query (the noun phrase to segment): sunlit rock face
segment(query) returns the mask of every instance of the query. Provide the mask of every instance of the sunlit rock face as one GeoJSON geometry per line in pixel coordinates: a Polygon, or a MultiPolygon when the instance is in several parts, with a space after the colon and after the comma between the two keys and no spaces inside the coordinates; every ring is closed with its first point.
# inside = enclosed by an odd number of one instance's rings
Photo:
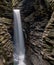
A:
{"type": "Polygon", "coordinates": [[[0,17],[0,19],[1,23],[5,24],[7,27],[8,31],[12,36],[13,34],[13,20],[8,18],[2,17],[0,17]]]}
{"type": "Polygon", "coordinates": [[[12,27],[13,29],[12,25],[13,27],[12,22],[12,17],[13,19],[12,14],[12,4],[11,0],[0,0],[0,64],[3,65],[13,65],[13,45],[12,36],[10,36],[14,34],[12,32],[13,30],[12,27]]]}
{"type": "Polygon", "coordinates": [[[11,40],[11,36],[8,31],[7,28],[7,26],[6,25],[1,22],[3,21],[0,21],[0,64],[3,65],[13,65],[13,42],[11,40]]]}

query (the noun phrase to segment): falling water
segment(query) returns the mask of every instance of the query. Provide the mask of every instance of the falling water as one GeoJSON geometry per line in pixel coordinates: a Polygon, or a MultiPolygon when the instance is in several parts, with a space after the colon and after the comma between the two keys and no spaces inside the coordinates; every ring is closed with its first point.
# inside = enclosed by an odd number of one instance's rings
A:
{"type": "Polygon", "coordinates": [[[22,29],[21,19],[20,14],[20,10],[19,9],[15,9],[13,10],[14,18],[14,41],[15,45],[14,49],[15,47],[14,54],[14,65],[25,65],[25,61],[24,63],[25,57],[25,52],[24,41],[22,29]]]}

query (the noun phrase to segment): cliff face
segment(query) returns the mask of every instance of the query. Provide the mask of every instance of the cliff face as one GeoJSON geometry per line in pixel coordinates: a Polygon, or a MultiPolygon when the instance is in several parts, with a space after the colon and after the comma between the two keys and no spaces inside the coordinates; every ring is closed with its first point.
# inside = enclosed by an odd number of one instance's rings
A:
{"type": "Polygon", "coordinates": [[[12,16],[12,4],[11,0],[0,0],[0,17],[6,17],[11,18],[12,16]]]}
{"type": "MultiPolygon", "coordinates": [[[[38,0],[40,1],[36,0],[22,0],[19,4],[19,5],[15,7],[21,9],[21,13],[22,19],[23,27],[25,31],[24,30],[25,34],[26,44],[25,43],[26,47],[26,57],[28,65],[52,65],[50,64],[54,65],[53,64],[54,61],[51,59],[50,58],[51,61],[49,62],[48,63],[49,59],[49,58],[48,59],[44,59],[47,58],[47,56],[44,56],[47,55],[48,51],[44,52],[46,51],[42,51],[46,48],[43,47],[46,46],[48,44],[47,42],[45,46],[45,44],[43,39],[43,35],[46,27],[47,30],[46,26],[49,22],[50,18],[51,20],[51,15],[53,11],[52,6],[50,4],[52,3],[53,5],[53,2],[49,2],[46,0],[47,1],[43,0],[38,0]],[[52,60],[53,62],[51,64],[51,62],[52,60]],[[45,53],[45,55],[43,54],[45,53]]],[[[51,53],[53,52],[49,53],[49,56],[51,53]]],[[[54,43],[53,41],[49,41],[52,42],[54,43]]],[[[52,58],[50,55],[49,57],[52,58]]],[[[53,33],[52,37],[54,35],[53,33]]],[[[52,28],[54,28],[53,26],[52,28]]],[[[50,26],[49,27],[50,29],[50,26]]],[[[47,47],[48,49],[48,46],[47,47]]],[[[50,49],[49,50],[50,52],[50,49]]]]}
{"type": "Polygon", "coordinates": [[[13,32],[12,34],[13,30],[13,23],[12,25],[13,21],[12,22],[13,18],[13,11],[12,13],[13,8],[16,8],[21,10],[21,15],[22,21],[23,29],[25,40],[26,54],[26,64],[29,65],[54,65],[54,14],[52,14],[54,10],[54,5],[53,7],[54,3],[54,0],[48,0],[50,1],[46,0],[3,0],[5,1],[1,0],[0,1],[0,21],[4,24],[6,25],[8,32],[9,33],[10,33],[13,38],[13,32]]]}
{"type": "Polygon", "coordinates": [[[9,0],[0,0],[0,65],[13,65],[13,44],[11,34],[12,36],[12,26],[13,28],[12,23],[13,23],[12,20],[12,7],[11,2],[12,4],[11,0],[7,1],[9,0]]]}
{"type": "Polygon", "coordinates": [[[42,36],[43,40],[43,45],[44,43],[42,51],[43,58],[49,61],[49,63],[52,63],[50,64],[54,65],[54,13],[53,11],[51,18],[48,23],[43,34],[43,38],[42,36]]]}

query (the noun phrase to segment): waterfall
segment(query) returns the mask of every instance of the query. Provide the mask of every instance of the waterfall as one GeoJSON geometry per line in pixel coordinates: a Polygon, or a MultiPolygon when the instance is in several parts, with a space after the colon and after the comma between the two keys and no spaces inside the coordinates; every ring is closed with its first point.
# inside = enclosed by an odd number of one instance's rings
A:
{"type": "Polygon", "coordinates": [[[25,61],[25,53],[24,40],[23,35],[22,26],[20,14],[20,10],[19,9],[15,9],[13,10],[14,18],[14,44],[15,42],[14,49],[14,65],[25,65],[24,59],[25,61]]]}

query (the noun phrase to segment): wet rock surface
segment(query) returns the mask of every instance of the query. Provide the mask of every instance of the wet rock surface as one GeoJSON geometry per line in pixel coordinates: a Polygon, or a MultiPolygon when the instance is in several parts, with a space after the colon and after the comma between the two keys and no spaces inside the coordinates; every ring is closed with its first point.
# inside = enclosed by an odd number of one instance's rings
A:
{"type": "MultiPolygon", "coordinates": [[[[13,22],[12,17],[13,19],[13,14],[12,9],[15,8],[19,9],[21,10],[21,14],[23,29],[25,40],[26,54],[26,61],[27,59],[26,64],[29,65],[54,65],[54,15],[52,14],[54,10],[54,0],[0,0],[0,21],[2,22],[2,26],[4,24],[7,28],[7,30],[9,34],[7,34],[7,36],[8,38],[6,39],[11,39],[8,37],[12,37],[8,35],[11,34],[13,38],[13,24],[12,24],[13,22]]],[[[7,48],[9,44],[10,44],[11,46],[10,47],[11,47],[10,50],[12,49],[11,44],[10,43],[12,43],[11,41],[9,42],[8,41],[7,48]]],[[[4,38],[3,37],[1,34],[1,38],[0,40],[4,38]]],[[[3,58],[4,56],[2,55],[3,60],[5,58],[3,58]]],[[[8,54],[6,58],[8,59],[8,54]]],[[[3,64],[3,61],[0,63],[3,64]]],[[[2,32],[4,33],[3,29],[2,32]]],[[[5,37],[6,35],[6,34],[4,35],[5,37]]],[[[11,53],[11,51],[9,52],[11,53]]],[[[0,60],[1,62],[1,58],[0,60]]],[[[10,63],[9,65],[11,65],[10,63]]],[[[2,47],[3,49],[3,46],[2,47]]],[[[12,59],[12,56],[11,57],[12,59]]],[[[5,63],[5,60],[4,61],[5,63]]]]}
{"type": "Polygon", "coordinates": [[[19,5],[15,7],[21,9],[21,13],[22,19],[23,27],[25,31],[24,30],[25,34],[26,44],[25,43],[26,47],[26,53],[27,65],[50,65],[52,64],[45,59],[44,58],[44,57],[41,52],[42,52],[43,46],[44,45],[43,38],[42,39],[44,31],[47,24],[48,24],[49,20],[51,17],[51,15],[53,11],[49,3],[48,7],[47,4],[45,0],[44,1],[40,0],[41,1],[35,0],[31,1],[33,0],[24,0],[20,3],[19,4],[19,5]]]}

